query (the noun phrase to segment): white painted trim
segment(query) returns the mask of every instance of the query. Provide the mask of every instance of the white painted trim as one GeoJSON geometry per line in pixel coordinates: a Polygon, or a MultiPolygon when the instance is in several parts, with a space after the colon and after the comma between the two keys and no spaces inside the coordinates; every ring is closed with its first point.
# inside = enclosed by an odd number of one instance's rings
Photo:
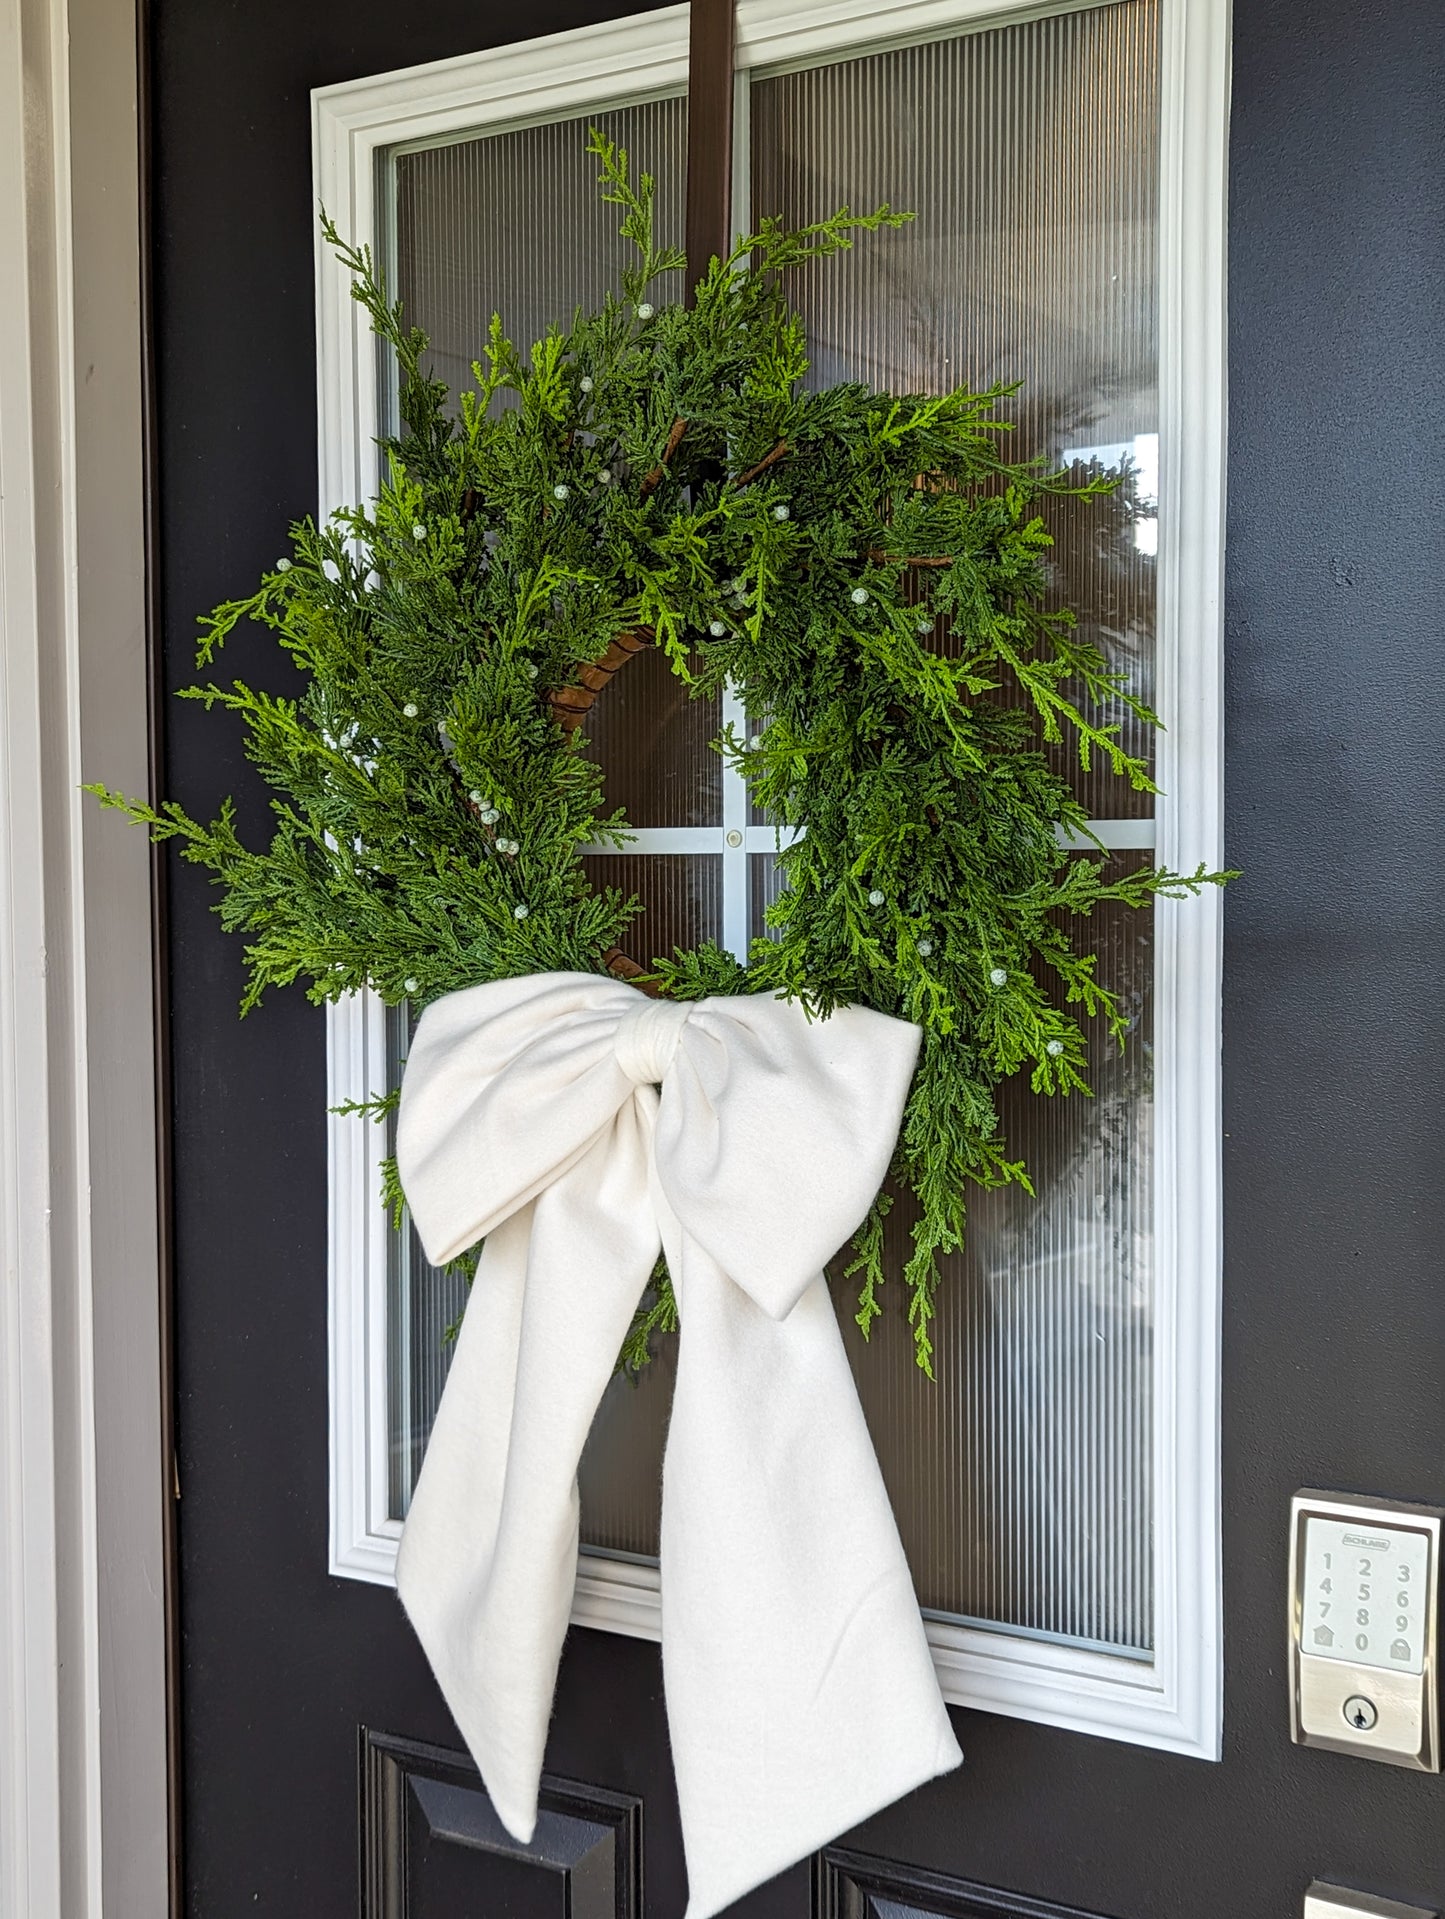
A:
{"type": "Polygon", "coordinates": [[[581,851],[588,857],[617,857],[635,853],[653,856],[671,856],[701,854],[721,855],[725,850],[725,829],[720,826],[630,828],[627,838],[619,843],[606,842],[588,843],[581,851]]]}
{"type": "MultiPolygon", "coordinates": [[[[400,1525],[388,1517],[386,1333],[387,1324],[389,1224],[381,1200],[381,1165],[386,1151],[385,1128],[363,1115],[328,1114],[329,1198],[328,1267],[331,1437],[329,1570],[334,1574],[392,1585],[400,1525]]],[[[328,1011],[328,1106],[374,1098],[387,1091],[388,1075],[385,1009],[377,995],[351,995],[328,1011]]]]}
{"type": "Polygon", "coordinates": [[[1109,851],[1132,850],[1150,850],[1155,847],[1158,828],[1155,818],[1099,819],[1089,821],[1086,830],[1056,829],[1059,844],[1070,849],[1087,852],[1101,846],[1109,851]]]}
{"type": "MultiPolygon", "coordinates": [[[[1221,908],[1215,895],[1160,910],[1156,942],[1158,1030],[1173,1040],[1156,1046],[1156,1227],[1161,1280],[1156,1333],[1156,1655],[1144,1661],[935,1619],[927,1627],[946,1697],[963,1704],[1205,1758],[1220,1756],[1223,1640],[1219,1564],[1220,1031],[1221,908]]],[[[1160,697],[1164,721],[1158,854],[1171,865],[1221,864],[1221,601],[1225,425],[1224,258],[1230,38],[1228,0],[1161,0],[1163,99],[1160,697]]],[[[349,238],[377,241],[373,183],[383,148],[677,90],[686,82],[686,8],[672,8],[618,23],[321,91],[313,96],[317,192],[349,238]]],[[[399,1529],[377,1505],[376,1425],[385,1426],[385,1389],[375,1341],[384,1334],[386,1270],[373,1154],[344,1123],[332,1126],[333,1570],[388,1584],[399,1529]]],[[[739,0],[739,64],[767,71],[1058,10],[1023,0],[739,0]]],[[[373,490],[366,462],[377,419],[372,349],[334,261],[317,254],[321,504],[325,511],[373,490]]],[[[573,1617],[579,1623],[656,1638],[661,1612],[655,1568],[590,1554],[582,1560],[573,1617]]],[[[359,1003],[331,1014],[333,1098],[371,1084],[376,1015],[359,1003]]],[[[639,831],[629,850],[729,853],[723,827],[639,831]]],[[[1099,839],[1112,848],[1154,846],[1154,821],[1096,822],[1099,839]]],[[[743,856],[775,846],[772,829],[744,826],[743,856]]]]}
{"type": "Polygon", "coordinates": [[[816,65],[868,52],[1024,21],[1096,4],[1098,0],[792,0],[791,4],[775,4],[773,0],[738,0],[736,65],[741,69],[774,71],[816,65]]]}
{"type": "MultiPolygon", "coordinates": [[[[746,779],[732,761],[725,761],[721,785],[723,819],[719,832],[722,861],[722,909],[721,946],[744,964],[751,941],[750,856],[756,843],[758,851],[771,851],[783,841],[781,832],[768,828],[749,828],[750,801],[746,779]]],[[[746,708],[731,684],[724,689],[721,705],[721,725],[739,736],[745,735],[748,722],[746,708]]]]}
{"type": "MultiPolygon", "coordinates": [[[[740,830],[743,835],[742,851],[746,854],[771,853],[795,843],[802,829],[761,825],[734,824],[737,815],[727,816],[723,825],[670,828],[631,828],[623,843],[594,843],[583,846],[582,853],[596,858],[634,853],[653,855],[722,854],[737,851],[727,845],[727,831],[740,830]]],[[[1154,818],[1102,819],[1090,821],[1086,830],[1057,829],[1059,844],[1085,851],[1100,845],[1109,850],[1147,850],[1155,847],[1157,830],[1154,818]]]]}
{"type": "Polygon", "coordinates": [[[158,1919],[168,1908],[159,1325],[148,848],[144,838],[78,792],[84,778],[147,790],[147,745],[136,30],[132,0],[6,0],[0,7],[0,335],[0,981],[0,1223],[6,1280],[0,1295],[0,1912],[30,1919],[158,1919]]]}
{"type": "MultiPolygon", "coordinates": [[[[1162,180],[1158,682],[1165,729],[1159,741],[1159,860],[1179,870],[1223,866],[1223,606],[1227,421],[1226,252],[1231,34],[1229,0],[1166,0],[1161,10],[1162,180]]],[[[1222,895],[1210,888],[1199,900],[1159,911],[1156,921],[1156,1031],[1172,1038],[1155,1049],[1156,1268],[1175,1282],[1159,1288],[1154,1336],[1158,1391],[1155,1437],[1157,1668],[1180,1721],[1202,1756],[1218,1759],[1222,1750],[1223,1656],[1220,1489],[1222,1234],[1222,895]]]]}

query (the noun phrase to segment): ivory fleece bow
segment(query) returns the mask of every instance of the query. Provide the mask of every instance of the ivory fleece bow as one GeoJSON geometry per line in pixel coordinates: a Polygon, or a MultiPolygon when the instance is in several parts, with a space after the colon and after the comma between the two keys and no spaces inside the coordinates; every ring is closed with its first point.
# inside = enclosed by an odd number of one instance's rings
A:
{"type": "Polygon", "coordinates": [[[596,975],[560,973],[480,985],[436,1001],[420,1019],[405,1072],[397,1142],[401,1180],[430,1259],[441,1263],[485,1236],[485,1247],[400,1548],[398,1590],[503,1824],[524,1844],[531,1838],[556,1675],[573,1597],[578,1548],[577,1463],[661,1243],[677,1291],[682,1329],[664,1472],[661,1554],[664,1682],[690,1886],[689,1919],[708,1917],[916,1786],[960,1763],[910,1579],[821,1269],[865,1214],[889,1162],[919,1042],[917,1028],[861,1008],[811,1021],[799,1006],[757,996],[668,1004],[596,975]]]}

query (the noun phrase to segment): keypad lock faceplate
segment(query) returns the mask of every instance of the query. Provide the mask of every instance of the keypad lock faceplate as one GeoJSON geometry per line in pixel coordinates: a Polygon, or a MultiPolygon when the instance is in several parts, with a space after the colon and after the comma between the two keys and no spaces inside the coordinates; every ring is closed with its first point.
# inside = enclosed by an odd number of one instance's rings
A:
{"type": "Polygon", "coordinates": [[[1440,1771],[1439,1693],[1437,1643],[1441,1508],[1362,1500],[1304,1490],[1292,1500],[1290,1658],[1292,1735],[1296,1742],[1424,1771],[1440,1771]]]}

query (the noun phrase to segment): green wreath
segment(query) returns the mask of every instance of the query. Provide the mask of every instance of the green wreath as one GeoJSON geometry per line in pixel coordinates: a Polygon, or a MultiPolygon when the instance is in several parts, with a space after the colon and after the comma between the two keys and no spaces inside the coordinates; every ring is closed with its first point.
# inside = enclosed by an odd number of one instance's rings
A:
{"type": "MultiPolygon", "coordinates": [[[[157,810],[99,786],[91,790],[216,875],[223,926],[248,933],[246,1011],[268,986],[304,980],[317,1003],[368,987],[388,1002],[421,1001],[485,980],[557,969],[614,970],[670,997],[781,992],[820,1012],[855,1001],[920,1024],[925,1038],[893,1169],[920,1204],[906,1276],[918,1365],[931,1372],[930,1321],[939,1257],[962,1244],[967,1186],[1029,1181],[1000,1136],[994,1089],[1026,1068],[1037,1094],[1085,1092],[1085,1039],[1072,1011],[1104,1018],[1121,1044],[1127,1019],[1066,926],[1105,900],[1137,907],[1229,876],[1146,869],[1106,881],[1104,860],[1063,849],[1087,818],[1044,749],[1070,737],[1086,771],[1098,756],[1136,790],[1153,790],[1146,762],[1121,744],[1121,714],[1158,724],[1065,610],[1047,608],[1049,535],[1035,509],[1045,494],[1099,494],[1117,483],[1004,460],[997,406],[1014,388],[897,396],[854,383],[807,391],[807,345],[779,279],[909,215],[848,212],[794,232],[767,221],[700,281],[693,306],[648,303],[656,281],[685,263],[654,240],[652,179],[630,183],[626,155],[594,132],[589,146],[637,259],[616,297],[519,354],[494,316],[474,389],[452,396],[426,369],[427,340],[390,301],[370,255],[322,225],[400,373],[400,429],[378,501],[291,528],[291,549],[250,598],[222,605],[202,625],[201,668],[243,619],[271,627],[301,676],[295,698],[210,682],[181,694],[241,715],[249,756],[275,791],[276,834],[263,852],[242,845],[230,801],[207,826],[170,801],[157,810]],[[798,835],[778,856],[784,887],[745,966],[712,943],[640,966],[622,951],[639,903],[587,880],[579,855],[587,844],[626,838],[622,814],[603,812],[601,771],[583,752],[590,701],[630,652],[654,644],[696,695],[732,684],[759,731],[716,741],[768,818],[798,835]]],[[[864,1332],[879,1311],[885,1191],[856,1238],[864,1332]]],[[[625,1356],[635,1364],[676,1313],[664,1274],[644,1305],[625,1356]]]]}

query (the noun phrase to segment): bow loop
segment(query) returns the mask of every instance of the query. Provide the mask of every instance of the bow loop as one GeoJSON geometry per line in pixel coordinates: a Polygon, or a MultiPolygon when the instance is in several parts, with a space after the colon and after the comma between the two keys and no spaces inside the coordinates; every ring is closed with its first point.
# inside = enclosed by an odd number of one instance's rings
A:
{"type": "Polygon", "coordinates": [[[408,1051],[397,1128],[397,1159],[410,1211],[431,1263],[442,1264],[477,1243],[554,1182],[612,1128],[620,1110],[639,1100],[651,1112],[657,1097],[629,1075],[616,1049],[616,1036],[642,998],[634,987],[589,974],[554,974],[494,982],[447,995],[424,1011],[408,1051]]]}
{"type": "Polygon", "coordinates": [[[771,1319],[786,1318],[809,1283],[860,1224],[888,1169],[919,1044],[919,1029],[862,1007],[840,1008],[826,1019],[812,1017],[797,1003],[760,996],[704,1000],[695,1009],[662,1090],[655,1153],[659,1184],[684,1227],[771,1319]]]}

